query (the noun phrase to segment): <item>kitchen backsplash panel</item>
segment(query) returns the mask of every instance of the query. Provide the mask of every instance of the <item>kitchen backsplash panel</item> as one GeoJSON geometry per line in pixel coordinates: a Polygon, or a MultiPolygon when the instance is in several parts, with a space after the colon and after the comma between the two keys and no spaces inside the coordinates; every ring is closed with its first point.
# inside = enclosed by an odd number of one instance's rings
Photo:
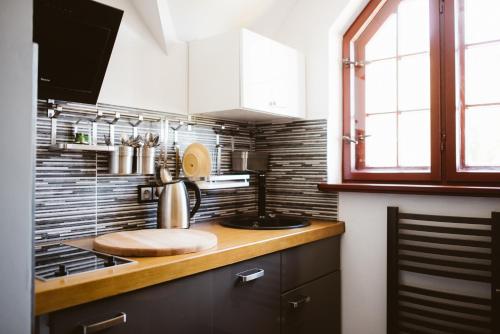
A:
{"type": "MultiPolygon", "coordinates": [[[[127,229],[152,228],[156,226],[156,203],[138,203],[138,186],[154,182],[154,177],[138,175],[121,176],[108,174],[108,152],[77,152],[49,150],[50,142],[50,120],[47,116],[47,105],[45,101],[38,102],[35,208],[35,242],[43,242],[77,238],[127,229]]],[[[181,154],[191,142],[202,142],[215,154],[215,134],[213,128],[223,123],[227,130],[233,130],[235,149],[247,150],[254,147],[271,152],[270,168],[268,180],[268,204],[270,211],[328,219],[336,218],[337,198],[335,194],[319,193],[315,185],[326,178],[326,121],[312,121],[281,124],[268,124],[258,127],[226,121],[198,117],[190,132],[185,125],[179,132],[181,154]]],[[[253,176],[250,187],[242,188],[202,191],[202,204],[193,222],[207,221],[216,218],[256,212],[256,185],[253,176]]],[[[88,115],[84,111],[95,110],[95,106],[79,104],[69,104],[66,108],[70,113],[64,112],[58,119],[57,142],[72,142],[73,125],[79,120],[85,120],[88,115]]],[[[109,105],[98,105],[100,110],[137,114],[144,113],[164,116],[171,121],[188,119],[184,116],[109,105]]],[[[223,146],[222,172],[231,171],[231,136],[221,134],[221,142],[223,146]]],[[[117,144],[122,133],[132,135],[132,126],[124,118],[115,125],[115,143],[117,144]]],[[[167,139],[168,165],[172,173],[175,165],[173,153],[173,131],[169,130],[167,139]]],[[[159,123],[143,122],[138,128],[139,135],[149,131],[159,133],[159,123]]],[[[104,145],[104,134],[108,134],[108,125],[104,122],[99,122],[98,143],[104,145]]],[[[86,125],[81,121],[79,126],[86,125]]]]}
{"type": "Polygon", "coordinates": [[[337,211],[338,195],[334,193],[326,193],[317,191],[317,183],[326,182],[327,174],[327,120],[311,120],[286,123],[258,125],[256,139],[256,150],[269,152],[269,171],[267,175],[267,204],[268,210],[280,214],[307,216],[322,219],[337,219],[337,211]]]}

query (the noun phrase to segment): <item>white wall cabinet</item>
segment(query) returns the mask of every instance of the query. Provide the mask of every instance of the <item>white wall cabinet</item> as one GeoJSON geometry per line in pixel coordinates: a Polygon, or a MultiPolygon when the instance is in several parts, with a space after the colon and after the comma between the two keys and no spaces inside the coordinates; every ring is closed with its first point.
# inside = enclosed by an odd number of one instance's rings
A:
{"type": "Polygon", "coordinates": [[[295,118],[299,119],[305,117],[305,66],[304,57],[297,51],[289,47],[245,29],[202,40],[190,42],[189,47],[189,108],[190,114],[207,114],[214,117],[244,121],[262,121],[283,118],[295,118]]]}

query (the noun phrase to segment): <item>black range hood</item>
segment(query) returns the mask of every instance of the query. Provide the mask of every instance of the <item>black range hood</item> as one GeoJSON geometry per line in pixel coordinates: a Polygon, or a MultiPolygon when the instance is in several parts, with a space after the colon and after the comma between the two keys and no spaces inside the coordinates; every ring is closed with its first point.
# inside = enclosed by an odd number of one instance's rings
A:
{"type": "Polygon", "coordinates": [[[50,99],[95,104],[97,100],[124,11],[89,0],[34,0],[34,19],[33,32],[34,40],[39,46],[38,79],[38,97],[42,99],[50,99]]]}

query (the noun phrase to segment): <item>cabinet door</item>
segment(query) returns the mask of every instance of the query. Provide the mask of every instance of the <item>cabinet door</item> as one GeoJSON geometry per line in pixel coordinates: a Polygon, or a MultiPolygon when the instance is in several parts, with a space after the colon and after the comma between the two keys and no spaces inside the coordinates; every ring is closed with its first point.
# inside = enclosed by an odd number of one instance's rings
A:
{"type": "Polygon", "coordinates": [[[214,285],[215,289],[214,300],[214,334],[221,334],[279,334],[280,327],[280,253],[275,253],[217,269],[214,273],[214,285]],[[240,276],[246,276],[250,280],[245,282],[240,276]],[[257,270],[263,270],[263,276],[257,277],[262,273],[257,270]]]}
{"type": "Polygon", "coordinates": [[[83,334],[83,326],[106,322],[111,322],[115,319],[116,324],[107,329],[101,331],[107,334],[145,334],[168,333],[184,334],[211,333],[211,303],[212,293],[210,272],[205,273],[150,287],[113,297],[55,312],[49,315],[50,334],[83,334]],[[121,324],[119,318],[121,314],[126,314],[126,322],[121,324]]]}
{"type": "Polygon", "coordinates": [[[276,42],[272,42],[271,47],[272,79],[271,85],[272,89],[271,96],[272,112],[289,116],[304,117],[305,89],[305,67],[303,57],[296,50],[276,42]]]}
{"type": "Polygon", "coordinates": [[[313,281],[287,293],[282,296],[282,334],[340,334],[340,272],[336,272],[313,281]]]}
{"type": "Polygon", "coordinates": [[[270,46],[271,51],[270,52],[271,55],[269,59],[271,63],[271,69],[270,73],[271,79],[271,103],[273,112],[281,114],[288,113],[288,109],[291,107],[293,94],[293,90],[297,83],[294,77],[294,72],[296,72],[294,65],[293,57],[296,52],[280,44],[273,41],[270,46]]]}
{"type": "Polygon", "coordinates": [[[241,46],[242,50],[241,60],[242,66],[241,90],[242,108],[263,111],[285,116],[304,117],[305,101],[305,68],[303,57],[295,50],[278,42],[243,29],[241,46]]]}
{"type": "Polygon", "coordinates": [[[271,59],[271,42],[269,39],[247,30],[242,30],[241,34],[241,103],[243,108],[261,111],[266,111],[270,112],[272,108],[272,67],[273,63],[271,59]]]}
{"type": "Polygon", "coordinates": [[[290,290],[340,269],[340,237],[332,237],[293,248],[282,251],[281,267],[282,265],[282,282],[281,287],[283,292],[290,290]]]}

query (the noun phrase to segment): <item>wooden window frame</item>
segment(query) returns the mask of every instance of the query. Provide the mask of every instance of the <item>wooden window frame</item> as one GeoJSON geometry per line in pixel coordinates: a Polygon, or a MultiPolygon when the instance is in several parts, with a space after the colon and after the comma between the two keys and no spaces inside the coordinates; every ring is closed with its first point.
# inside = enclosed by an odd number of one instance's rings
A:
{"type": "MultiPolygon", "coordinates": [[[[465,106],[464,77],[465,65],[464,61],[465,47],[463,40],[463,30],[459,32],[459,37],[462,42],[458,45],[460,56],[460,70],[461,74],[460,93],[461,106],[460,107],[460,127],[457,126],[456,109],[457,100],[456,97],[456,73],[455,42],[455,0],[443,0],[446,9],[443,14],[443,41],[444,57],[446,60],[444,64],[444,92],[443,94],[444,104],[446,143],[445,155],[446,167],[444,179],[450,183],[463,183],[467,184],[476,183],[485,183],[491,185],[500,185],[500,168],[492,168],[490,173],[485,169],[467,168],[464,161],[465,155],[465,106]],[[457,141],[457,135],[460,135],[460,141],[457,141]],[[459,127],[460,134],[456,134],[459,127]]],[[[461,12],[458,17],[459,23],[459,28],[463,26],[463,16],[461,12]]],[[[456,0],[463,6],[464,0],[456,0]]]]}
{"type": "MultiPolygon", "coordinates": [[[[378,169],[362,169],[352,168],[351,162],[355,161],[357,167],[363,167],[358,165],[358,159],[352,159],[351,150],[351,143],[344,141],[342,147],[343,164],[342,173],[342,179],[344,183],[352,182],[434,184],[473,184],[484,183],[490,185],[500,185],[500,174],[498,169],[491,172],[464,170],[456,163],[457,146],[456,133],[456,125],[455,64],[455,13],[454,8],[455,0],[438,0],[430,2],[430,33],[431,101],[430,107],[431,127],[431,162],[430,171],[422,172],[416,172],[417,168],[378,169]]],[[[377,14],[389,0],[371,0],[344,35],[342,49],[343,59],[351,59],[352,41],[360,36],[360,31],[377,22],[377,14]]],[[[343,136],[350,138],[357,137],[363,133],[351,134],[351,111],[350,107],[351,91],[351,66],[344,65],[342,77],[343,83],[343,136]]],[[[385,20],[385,16],[378,20],[380,26],[385,20]]],[[[361,140],[359,145],[364,145],[361,140]]]]}

